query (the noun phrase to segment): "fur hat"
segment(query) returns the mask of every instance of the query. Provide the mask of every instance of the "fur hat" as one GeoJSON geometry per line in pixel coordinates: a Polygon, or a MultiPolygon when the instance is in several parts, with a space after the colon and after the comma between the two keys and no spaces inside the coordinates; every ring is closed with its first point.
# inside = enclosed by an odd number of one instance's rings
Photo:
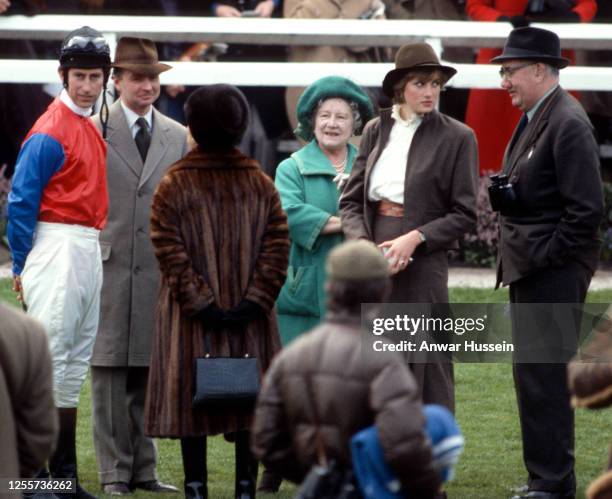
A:
{"type": "Polygon", "coordinates": [[[373,279],[382,279],[389,276],[389,266],[381,251],[374,243],[364,240],[355,240],[346,242],[338,246],[331,251],[327,259],[326,268],[327,275],[331,279],[340,280],[357,281],[373,279]]]}
{"type": "Polygon", "coordinates": [[[249,108],[247,100],[241,91],[233,85],[225,84],[214,84],[201,87],[191,94],[185,105],[185,112],[188,126],[194,139],[202,150],[219,150],[231,148],[240,141],[246,130],[249,120],[249,108]]]}
{"type": "Polygon", "coordinates": [[[388,72],[383,81],[382,87],[385,94],[390,98],[394,98],[394,87],[404,76],[407,72],[418,70],[438,70],[443,74],[447,81],[458,72],[453,67],[441,65],[436,53],[430,45],[426,43],[411,43],[402,46],[395,55],[395,69],[388,72]]]}
{"type": "MultiPolygon", "coordinates": [[[[374,111],[372,103],[367,93],[358,85],[352,81],[346,78],[338,76],[330,76],[319,79],[306,88],[301,95],[297,104],[297,112],[298,126],[294,132],[297,136],[306,141],[312,140],[314,136],[313,126],[314,122],[313,114],[317,106],[320,101],[332,98],[341,98],[348,102],[353,102],[357,105],[363,125],[373,117],[374,111]]],[[[360,134],[364,126],[355,131],[356,136],[360,134]]]]}

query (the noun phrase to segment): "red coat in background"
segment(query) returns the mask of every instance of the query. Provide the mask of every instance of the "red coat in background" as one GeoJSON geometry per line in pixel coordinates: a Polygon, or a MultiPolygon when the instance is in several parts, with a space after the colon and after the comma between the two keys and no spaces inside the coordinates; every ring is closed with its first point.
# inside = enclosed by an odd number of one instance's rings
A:
{"type": "MultiPolygon", "coordinates": [[[[475,131],[478,141],[480,169],[481,175],[500,170],[505,148],[520,117],[521,111],[511,105],[511,101],[506,92],[502,90],[484,89],[473,89],[470,93],[466,115],[466,123],[475,131]]],[[[496,21],[503,16],[511,17],[526,14],[529,0],[467,0],[466,11],[470,19],[478,21],[496,21]]],[[[572,9],[580,18],[581,22],[588,22],[593,18],[597,10],[596,0],[576,0],[576,4],[572,9]]],[[[476,61],[477,64],[489,64],[490,60],[501,53],[501,49],[484,48],[479,51],[476,61]]],[[[573,51],[563,51],[563,55],[573,60],[573,51]]]]}

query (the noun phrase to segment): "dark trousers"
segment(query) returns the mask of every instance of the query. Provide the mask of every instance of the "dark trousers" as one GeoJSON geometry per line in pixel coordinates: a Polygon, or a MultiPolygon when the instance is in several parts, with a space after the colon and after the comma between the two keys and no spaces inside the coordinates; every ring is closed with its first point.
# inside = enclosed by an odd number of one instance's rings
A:
{"type": "MultiPolygon", "coordinates": [[[[575,307],[566,306],[558,307],[538,305],[531,306],[519,305],[512,308],[512,327],[515,350],[515,362],[513,369],[522,436],[524,462],[529,475],[528,484],[531,489],[554,492],[575,492],[574,457],[574,412],[570,405],[570,397],[567,384],[566,363],[577,348],[578,328],[580,314],[575,307]],[[568,337],[568,330],[572,331],[572,337],[568,337]]],[[[510,302],[520,304],[580,304],[584,302],[592,274],[590,270],[576,262],[570,262],[562,267],[542,269],[510,285],[510,302]]]]}

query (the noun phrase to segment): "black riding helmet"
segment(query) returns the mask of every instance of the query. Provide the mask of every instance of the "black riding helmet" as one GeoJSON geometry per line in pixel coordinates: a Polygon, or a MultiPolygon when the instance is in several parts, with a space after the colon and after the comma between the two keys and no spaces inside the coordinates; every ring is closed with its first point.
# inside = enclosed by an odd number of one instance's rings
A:
{"type": "Polygon", "coordinates": [[[100,115],[103,126],[103,135],[106,139],[106,126],[108,118],[108,107],[106,101],[106,86],[110,73],[111,65],[110,48],[102,33],[88,26],[84,26],[69,33],[64,39],[61,46],[59,57],[60,67],[64,69],[63,80],[64,87],[68,88],[68,68],[74,68],[89,69],[100,68],[103,70],[104,78],[102,107],[100,111],[100,115]]]}
{"type": "Polygon", "coordinates": [[[109,76],[111,63],[110,48],[106,40],[100,32],[88,26],[84,26],[71,32],[66,36],[61,45],[59,61],[62,68],[103,68],[106,79],[109,76]]]}

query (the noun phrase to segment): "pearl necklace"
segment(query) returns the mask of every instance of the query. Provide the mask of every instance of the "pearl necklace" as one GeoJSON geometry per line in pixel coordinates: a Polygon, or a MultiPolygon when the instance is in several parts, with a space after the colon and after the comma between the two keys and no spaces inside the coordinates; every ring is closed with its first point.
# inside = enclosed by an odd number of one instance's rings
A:
{"type": "Polygon", "coordinates": [[[348,157],[348,151],[345,155],[344,160],[337,164],[330,161],[332,165],[338,174],[343,174],[345,170],[348,157]]]}

